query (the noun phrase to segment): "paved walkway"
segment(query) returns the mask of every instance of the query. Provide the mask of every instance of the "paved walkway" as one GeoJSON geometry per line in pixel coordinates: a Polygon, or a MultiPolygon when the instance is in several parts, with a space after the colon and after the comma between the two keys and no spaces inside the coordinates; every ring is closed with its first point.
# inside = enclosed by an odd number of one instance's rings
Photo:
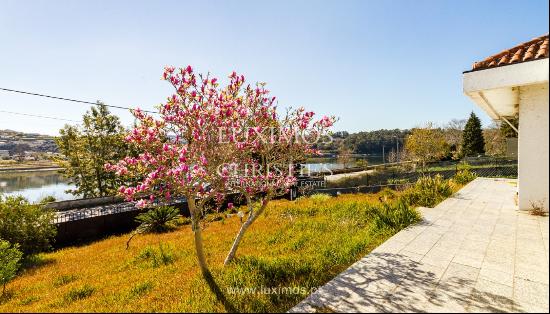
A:
{"type": "Polygon", "coordinates": [[[510,312],[548,312],[549,303],[548,217],[540,217],[516,210],[514,198],[515,190],[515,180],[479,178],[464,187],[461,191],[432,209],[422,208],[423,222],[401,231],[293,308],[289,312],[320,312],[325,311],[348,312],[510,312]]]}

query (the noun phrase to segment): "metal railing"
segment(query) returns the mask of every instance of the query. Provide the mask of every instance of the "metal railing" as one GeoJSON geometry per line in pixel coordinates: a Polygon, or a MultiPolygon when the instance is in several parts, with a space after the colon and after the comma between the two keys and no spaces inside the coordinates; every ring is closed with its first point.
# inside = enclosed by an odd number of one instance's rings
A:
{"type": "MultiPolygon", "coordinates": [[[[76,209],[56,212],[53,221],[56,224],[79,220],[95,217],[122,213],[131,211],[142,210],[135,206],[136,202],[125,202],[115,204],[105,205],[88,208],[76,209]]],[[[180,198],[173,201],[166,205],[175,205],[180,204],[186,202],[184,198],[180,198]]]]}
{"type": "Polygon", "coordinates": [[[408,163],[377,166],[372,173],[365,173],[361,175],[344,178],[335,181],[327,182],[327,188],[352,188],[360,186],[374,186],[389,185],[413,183],[422,176],[431,176],[440,175],[446,179],[453,177],[460,171],[466,169],[474,173],[479,177],[496,177],[517,178],[518,171],[517,160],[513,159],[485,157],[480,157],[476,158],[466,158],[462,160],[452,161],[443,161],[428,163],[425,168],[408,163]]]}

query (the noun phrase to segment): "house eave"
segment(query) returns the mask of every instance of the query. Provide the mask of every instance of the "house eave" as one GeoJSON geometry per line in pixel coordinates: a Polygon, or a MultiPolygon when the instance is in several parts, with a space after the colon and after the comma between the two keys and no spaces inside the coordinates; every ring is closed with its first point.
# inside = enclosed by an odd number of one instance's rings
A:
{"type": "Polygon", "coordinates": [[[463,73],[463,89],[465,94],[469,93],[500,88],[514,87],[537,84],[541,83],[548,82],[549,72],[549,58],[503,66],[470,72],[463,73]]]}
{"type": "Polygon", "coordinates": [[[544,83],[548,84],[549,70],[549,65],[548,58],[482,70],[463,73],[463,92],[490,116],[493,120],[500,120],[504,117],[510,117],[517,114],[519,106],[519,91],[521,86],[535,85],[544,83]]]}

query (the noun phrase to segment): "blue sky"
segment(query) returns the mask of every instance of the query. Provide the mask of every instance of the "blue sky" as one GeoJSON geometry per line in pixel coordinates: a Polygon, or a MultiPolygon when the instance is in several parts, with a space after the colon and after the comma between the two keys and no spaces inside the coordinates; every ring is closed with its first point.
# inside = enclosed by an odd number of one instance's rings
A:
{"type": "MultiPolygon", "coordinates": [[[[454,118],[465,118],[473,109],[488,124],[491,120],[462,94],[461,73],[476,61],[548,32],[548,0],[510,1],[391,1],[200,1],[1,1],[0,20],[0,87],[23,90],[91,101],[102,100],[108,104],[151,109],[171,94],[171,88],[159,78],[165,65],[183,66],[190,64],[200,72],[210,72],[221,79],[234,70],[244,74],[249,81],[264,81],[279,100],[279,108],[303,106],[321,114],[333,114],[341,118],[334,129],[354,131],[388,128],[408,128],[427,121],[442,123],[454,118]]],[[[88,106],[0,91],[0,110],[44,115],[79,120],[88,106]]],[[[0,128],[55,135],[65,122],[0,113],[0,128]]],[[[126,111],[114,110],[127,124],[133,120],[126,111]]]]}

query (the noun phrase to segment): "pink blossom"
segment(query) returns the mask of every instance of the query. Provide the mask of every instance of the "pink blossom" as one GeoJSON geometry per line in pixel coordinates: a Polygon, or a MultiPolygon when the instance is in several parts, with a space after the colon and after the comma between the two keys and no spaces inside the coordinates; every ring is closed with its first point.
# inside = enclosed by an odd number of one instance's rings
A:
{"type": "Polygon", "coordinates": [[[139,200],[136,204],[136,207],[141,208],[142,208],[146,207],[147,203],[146,201],[142,199],[143,200],[139,200]]]}

